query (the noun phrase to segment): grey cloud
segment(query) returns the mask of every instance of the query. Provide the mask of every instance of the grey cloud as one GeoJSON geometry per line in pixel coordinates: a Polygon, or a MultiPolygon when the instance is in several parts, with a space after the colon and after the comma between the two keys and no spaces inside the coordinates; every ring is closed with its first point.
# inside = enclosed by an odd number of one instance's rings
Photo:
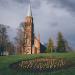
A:
{"type": "Polygon", "coordinates": [[[67,9],[75,12],[75,0],[60,0],[60,2],[63,6],[64,7],[68,8],[67,9]]]}
{"type": "Polygon", "coordinates": [[[5,9],[14,9],[12,8],[16,9],[14,8],[26,7],[29,2],[27,1],[29,0],[24,0],[24,2],[21,0],[0,0],[0,7],[4,8],[5,9]]]}
{"type": "MultiPolygon", "coordinates": [[[[49,4],[53,3],[53,5],[54,7],[65,8],[70,11],[75,12],[75,0],[43,0],[44,1],[45,1],[49,4]]],[[[14,2],[15,4],[15,2],[21,4],[25,4],[26,6],[29,2],[29,0],[0,0],[0,5],[7,7],[8,6],[10,2],[14,2]]],[[[42,3],[42,0],[36,0],[31,0],[32,7],[35,8],[40,8],[42,3]]]]}
{"type": "Polygon", "coordinates": [[[47,2],[48,4],[53,3],[54,5],[52,6],[59,8],[64,8],[71,12],[75,12],[75,0],[47,0],[47,2]]]}
{"type": "Polygon", "coordinates": [[[40,8],[41,6],[41,1],[39,0],[33,0],[32,3],[32,7],[36,9],[40,8]]]}
{"type": "Polygon", "coordinates": [[[37,8],[39,8],[41,4],[41,1],[39,0],[12,0],[15,1],[20,4],[29,4],[27,3],[31,2],[31,6],[36,9],[37,8]]]}
{"type": "Polygon", "coordinates": [[[28,4],[29,2],[29,0],[12,0],[15,1],[21,4],[28,4]]]}
{"type": "Polygon", "coordinates": [[[58,23],[56,22],[54,22],[52,23],[51,24],[52,27],[57,27],[58,25],[58,23]]]}
{"type": "Polygon", "coordinates": [[[8,1],[6,0],[0,0],[0,7],[7,7],[8,5],[8,1]]]}

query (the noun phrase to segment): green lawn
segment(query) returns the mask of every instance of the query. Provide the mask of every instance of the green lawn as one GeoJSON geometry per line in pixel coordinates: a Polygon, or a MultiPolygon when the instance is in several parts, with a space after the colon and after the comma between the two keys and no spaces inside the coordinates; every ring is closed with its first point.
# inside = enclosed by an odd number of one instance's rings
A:
{"type": "Polygon", "coordinates": [[[26,60],[33,59],[37,57],[39,58],[52,57],[61,57],[62,59],[62,57],[66,59],[67,60],[69,60],[75,63],[75,53],[52,53],[50,54],[41,54],[35,55],[37,54],[33,55],[17,55],[13,56],[15,55],[11,56],[0,56],[0,75],[75,75],[75,67],[72,67],[65,70],[62,70],[54,72],[47,72],[39,73],[35,73],[31,72],[30,74],[30,72],[18,71],[18,72],[15,70],[10,69],[9,66],[11,64],[15,62],[21,61],[22,60],[26,60]]]}

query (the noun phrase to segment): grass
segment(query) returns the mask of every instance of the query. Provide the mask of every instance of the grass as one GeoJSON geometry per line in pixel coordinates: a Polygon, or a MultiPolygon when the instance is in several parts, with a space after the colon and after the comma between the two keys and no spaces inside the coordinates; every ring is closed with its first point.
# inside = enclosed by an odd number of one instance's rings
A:
{"type": "Polygon", "coordinates": [[[58,57],[63,58],[64,58],[64,59],[72,61],[74,64],[75,62],[75,53],[53,53],[49,54],[41,54],[35,55],[37,54],[31,55],[19,55],[5,56],[0,56],[0,75],[75,75],[75,67],[73,67],[66,69],[53,72],[46,72],[42,73],[44,72],[38,73],[34,72],[36,73],[30,72],[32,73],[22,71],[18,71],[18,72],[15,70],[10,69],[9,66],[10,64],[23,60],[28,60],[33,59],[37,57],[38,58],[52,57],[55,57],[60,58],[58,57]]]}

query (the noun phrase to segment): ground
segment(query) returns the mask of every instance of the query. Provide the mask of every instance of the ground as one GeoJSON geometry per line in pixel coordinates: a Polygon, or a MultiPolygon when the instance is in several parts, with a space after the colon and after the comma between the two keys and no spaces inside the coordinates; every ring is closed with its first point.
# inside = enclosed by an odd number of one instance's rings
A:
{"type": "Polygon", "coordinates": [[[73,67],[66,69],[53,72],[44,72],[38,73],[34,72],[36,73],[31,72],[30,74],[30,72],[18,71],[18,72],[15,70],[9,68],[9,65],[16,62],[23,60],[28,60],[36,58],[36,57],[43,58],[50,56],[51,58],[51,56],[64,58],[71,61],[75,63],[75,53],[52,53],[50,54],[41,54],[35,55],[37,54],[29,55],[19,55],[5,56],[0,56],[0,75],[75,75],[75,67],[73,67]]]}

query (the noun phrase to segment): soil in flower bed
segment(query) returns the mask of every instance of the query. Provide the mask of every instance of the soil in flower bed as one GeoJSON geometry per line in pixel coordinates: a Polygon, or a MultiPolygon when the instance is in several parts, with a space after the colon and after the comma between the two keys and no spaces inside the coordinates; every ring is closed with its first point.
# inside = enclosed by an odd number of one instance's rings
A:
{"type": "Polygon", "coordinates": [[[55,71],[60,69],[64,69],[69,67],[73,65],[72,64],[71,62],[66,60],[62,58],[36,58],[36,59],[24,61],[25,60],[17,62],[10,65],[11,68],[16,70],[19,71],[19,70],[26,71],[36,72],[49,71],[55,71]]]}

